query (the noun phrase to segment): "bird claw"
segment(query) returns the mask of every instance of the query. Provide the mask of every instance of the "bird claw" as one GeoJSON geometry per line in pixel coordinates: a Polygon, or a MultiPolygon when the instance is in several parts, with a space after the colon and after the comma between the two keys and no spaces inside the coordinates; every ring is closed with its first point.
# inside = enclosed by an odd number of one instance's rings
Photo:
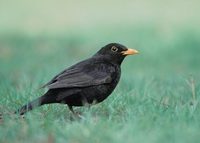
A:
{"type": "Polygon", "coordinates": [[[77,120],[75,119],[82,120],[86,118],[79,112],[73,112],[72,116],[71,117],[70,116],[71,120],[77,120]]]}
{"type": "Polygon", "coordinates": [[[85,120],[85,117],[79,113],[75,115],[78,117],[78,118],[83,120],[84,118],[85,120]]]}

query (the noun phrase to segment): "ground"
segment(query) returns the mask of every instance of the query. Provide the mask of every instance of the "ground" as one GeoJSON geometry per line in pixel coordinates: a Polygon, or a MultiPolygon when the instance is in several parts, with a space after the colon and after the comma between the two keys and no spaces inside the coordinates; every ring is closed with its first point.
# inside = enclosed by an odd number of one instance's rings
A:
{"type": "MultiPolygon", "coordinates": [[[[183,3],[183,7],[176,10],[179,4],[177,0],[172,8],[168,9],[162,4],[158,9],[155,3],[150,5],[144,5],[149,13],[135,15],[142,17],[137,21],[131,20],[132,14],[122,19],[125,21],[130,19],[129,23],[121,22],[115,16],[113,22],[109,21],[108,25],[99,23],[86,23],[87,20],[82,19],[78,21],[72,18],[70,25],[70,30],[65,29],[63,32],[61,22],[66,23],[68,21],[61,20],[46,26],[38,24],[37,19],[31,19],[35,21],[32,28],[29,24],[25,23],[24,27],[16,26],[13,31],[4,31],[11,28],[12,23],[7,24],[0,22],[1,27],[0,46],[0,113],[4,113],[4,119],[0,124],[0,142],[4,143],[27,142],[31,143],[38,142],[46,142],[51,143],[55,142],[84,143],[92,142],[97,143],[120,143],[124,142],[129,143],[182,143],[186,142],[198,143],[200,134],[200,107],[199,103],[200,89],[200,77],[199,73],[200,49],[200,31],[197,20],[198,14],[196,7],[198,2],[183,3]],[[32,100],[45,93],[46,89],[39,88],[47,82],[56,74],[67,67],[94,54],[100,48],[109,42],[118,42],[141,52],[139,55],[127,57],[122,65],[122,74],[120,82],[116,89],[108,99],[101,103],[93,106],[89,109],[86,107],[74,109],[83,115],[82,119],[74,119],[66,106],[57,104],[44,106],[26,114],[23,119],[11,114],[14,111],[22,105],[32,100]],[[169,12],[164,17],[159,13],[155,13],[163,8],[169,12]],[[195,6],[186,14],[184,9],[189,5],[195,6]],[[82,26],[73,25],[73,23],[81,22],[82,26]],[[45,27],[47,32],[41,32],[45,27]],[[55,28],[50,31],[52,24],[55,28]],[[153,20],[148,18],[153,15],[153,20]],[[41,27],[34,27],[34,24],[41,27]],[[84,23],[87,26],[83,28],[84,23]]],[[[96,9],[89,9],[82,18],[86,15],[93,16],[90,12],[96,9]]],[[[109,20],[108,16],[107,18],[100,17],[100,12],[96,14],[103,20],[109,20]]],[[[53,17],[49,16],[47,19],[59,18],[59,14],[53,17]]],[[[17,23],[21,23],[25,19],[21,18],[17,23]]],[[[46,17],[49,13],[45,13],[42,18],[46,17]]],[[[109,11],[109,5],[104,11],[109,11]]],[[[137,2],[140,6],[144,3],[137,2]]],[[[17,16],[17,13],[11,13],[17,16]]]]}

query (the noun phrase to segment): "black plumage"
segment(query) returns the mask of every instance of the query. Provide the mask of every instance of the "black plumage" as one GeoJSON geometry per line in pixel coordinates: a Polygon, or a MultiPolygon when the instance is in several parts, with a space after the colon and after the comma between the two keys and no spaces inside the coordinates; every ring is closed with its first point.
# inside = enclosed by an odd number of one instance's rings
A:
{"type": "Polygon", "coordinates": [[[98,51],[95,55],[90,58],[80,62],[70,67],[62,72],[56,76],[49,82],[43,86],[49,89],[44,95],[29,103],[25,105],[15,112],[21,115],[37,107],[42,105],[54,103],[58,103],[67,104],[70,110],[73,112],[73,106],[83,106],[87,104],[93,104],[101,102],[105,99],[110,95],[117,85],[119,81],[121,73],[121,69],[120,66],[125,57],[128,55],[139,53],[135,50],[126,48],[126,47],[120,44],[112,43],[105,46],[98,51]]]}

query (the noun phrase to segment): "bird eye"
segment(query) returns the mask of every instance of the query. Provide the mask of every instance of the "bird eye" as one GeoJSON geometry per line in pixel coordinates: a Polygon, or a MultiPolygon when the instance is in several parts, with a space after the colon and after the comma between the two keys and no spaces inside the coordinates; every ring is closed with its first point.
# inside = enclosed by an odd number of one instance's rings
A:
{"type": "Polygon", "coordinates": [[[112,46],[111,51],[116,52],[118,51],[118,48],[114,46],[112,46]]]}

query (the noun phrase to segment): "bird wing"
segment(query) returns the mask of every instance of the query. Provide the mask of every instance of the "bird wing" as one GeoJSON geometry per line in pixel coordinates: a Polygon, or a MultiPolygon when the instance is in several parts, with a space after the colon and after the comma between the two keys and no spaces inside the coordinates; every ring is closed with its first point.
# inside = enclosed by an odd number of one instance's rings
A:
{"type": "Polygon", "coordinates": [[[84,87],[92,86],[96,85],[107,84],[112,82],[112,77],[111,79],[112,72],[100,70],[97,66],[92,65],[90,66],[85,66],[81,67],[79,66],[67,69],[59,74],[50,81],[50,82],[43,86],[44,87],[48,87],[49,89],[64,88],[84,87]]]}

